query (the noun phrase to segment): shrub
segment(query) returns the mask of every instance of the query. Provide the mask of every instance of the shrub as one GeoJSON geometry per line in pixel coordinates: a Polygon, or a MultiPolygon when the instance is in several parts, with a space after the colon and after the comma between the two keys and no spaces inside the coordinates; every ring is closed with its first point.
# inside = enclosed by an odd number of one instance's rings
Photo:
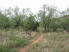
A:
{"type": "MultiPolygon", "coordinates": [[[[63,29],[62,22],[59,20],[60,21],[56,20],[52,20],[51,24],[50,25],[50,31],[52,28],[53,31],[57,31],[58,29],[63,29]]],[[[59,31],[60,31],[61,30],[59,30],[59,31]]]]}
{"type": "Polygon", "coordinates": [[[39,23],[35,21],[34,16],[31,16],[27,18],[24,23],[24,29],[27,30],[33,30],[33,31],[37,30],[37,28],[39,25],[39,23]]]}
{"type": "Polygon", "coordinates": [[[3,46],[0,46],[0,52],[3,52],[3,46]]]}
{"type": "Polygon", "coordinates": [[[64,20],[62,24],[64,29],[65,30],[69,32],[69,19],[65,19],[67,20],[64,20]]]}
{"type": "Polygon", "coordinates": [[[20,14],[19,16],[15,16],[15,17],[10,19],[10,27],[13,28],[19,28],[21,26],[22,28],[23,24],[23,18],[20,14]]]}
{"type": "Polygon", "coordinates": [[[9,27],[9,21],[8,17],[7,17],[4,15],[0,13],[0,29],[6,28],[5,29],[9,27]]]}
{"type": "Polygon", "coordinates": [[[16,41],[16,46],[20,47],[24,47],[25,45],[29,44],[29,41],[23,39],[14,40],[16,41]]]}
{"type": "Polygon", "coordinates": [[[62,28],[58,28],[57,27],[56,32],[63,32],[65,30],[62,28]]]}
{"type": "Polygon", "coordinates": [[[22,38],[18,38],[14,37],[10,39],[11,41],[10,43],[9,41],[9,45],[8,43],[9,47],[13,48],[14,47],[23,47],[31,42],[29,42],[29,41],[22,38]],[[11,45],[10,46],[10,44],[11,44],[11,45]]]}
{"type": "Polygon", "coordinates": [[[0,48],[0,52],[9,52],[9,47],[8,47],[1,45],[0,48]]]}

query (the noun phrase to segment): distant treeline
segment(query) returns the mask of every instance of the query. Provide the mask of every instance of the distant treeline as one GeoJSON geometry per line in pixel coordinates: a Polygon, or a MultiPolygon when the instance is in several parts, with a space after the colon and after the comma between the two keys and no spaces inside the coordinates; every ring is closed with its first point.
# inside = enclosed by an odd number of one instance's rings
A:
{"type": "Polygon", "coordinates": [[[52,31],[50,32],[55,31],[68,31],[69,33],[69,9],[68,9],[64,11],[60,12],[54,7],[53,6],[43,5],[43,6],[39,11],[37,14],[33,14],[29,8],[23,9],[21,12],[18,7],[14,8],[15,9],[10,8],[5,10],[5,11],[0,12],[0,29],[20,29],[20,28],[24,30],[38,31],[37,30],[38,27],[44,28],[44,31],[48,32],[52,31]],[[59,15],[60,13],[60,17],[59,15]]]}

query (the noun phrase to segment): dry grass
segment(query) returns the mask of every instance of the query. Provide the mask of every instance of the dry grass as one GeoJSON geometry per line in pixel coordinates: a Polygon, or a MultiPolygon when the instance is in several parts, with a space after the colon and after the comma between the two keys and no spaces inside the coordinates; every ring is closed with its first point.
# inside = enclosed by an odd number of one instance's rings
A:
{"type": "MultiPolygon", "coordinates": [[[[30,36],[24,31],[11,30],[7,31],[8,30],[0,30],[0,46],[4,45],[3,46],[7,48],[9,49],[8,50],[9,50],[10,47],[10,49],[12,50],[8,52],[12,52],[11,51],[14,50],[14,47],[15,49],[15,50],[24,46],[27,44],[28,44],[38,37],[39,37],[39,32],[31,32],[31,36],[30,36]],[[9,48],[8,48],[8,47],[9,47],[9,48]]],[[[4,52],[3,50],[2,52],[4,52]]],[[[16,51],[12,51],[14,52],[16,51]]],[[[6,51],[5,50],[5,52],[6,52],[6,51]]]]}
{"type": "Polygon", "coordinates": [[[59,33],[55,32],[50,32],[52,33],[45,33],[43,34],[44,38],[42,41],[40,41],[34,45],[30,48],[29,47],[28,52],[69,52],[69,33],[63,32],[57,32],[59,33]]]}
{"type": "MultiPolygon", "coordinates": [[[[51,33],[43,33],[43,40],[38,42],[39,42],[32,46],[32,47],[29,48],[28,50],[28,52],[69,52],[69,33],[66,32],[51,32],[51,33]]],[[[23,40],[26,40],[32,42],[33,40],[39,37],[39,32],[31,32],[31,36],[27,36],[26,32],[25,31],[9,30],[9,31],[6,31],[6,30],[0,30],[0,45],[9,46],[10,47],[10,49],[8,48],[9,50],[11,49],[11,51],[8,52],[17,52],[17,49],[19,49],[19,46],[23,45],[24,42],[23,42],[23,40]],[[17,43],[16,42],[17,41],[17,43]],[[12,47],[12,48],[11,47],[12,47]]],[[[28,42],[25,42],[28,43],[28,42]]],[[[6,49],[6,48],[5,48],[6,49]]],[[[4,51],[3,51],[4,52],[4,51]]],[[[6,51],[5,52],[6,52],[6,51]]]]}

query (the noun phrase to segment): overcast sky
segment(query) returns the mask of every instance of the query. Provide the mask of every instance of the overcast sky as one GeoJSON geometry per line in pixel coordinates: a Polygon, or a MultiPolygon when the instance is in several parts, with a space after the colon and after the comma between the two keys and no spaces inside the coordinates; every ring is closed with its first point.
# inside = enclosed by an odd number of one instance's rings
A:
{"type": "Polygon", "coordinates": [[[53,5],[57,7],[58,8],[60,9],[58,10],[64,10],[69,7],[69,0],[0,0],[0,9],[6,9],[10,7],[13,8],[17,6],[21,9],[26,8],[30,8],[34,13],[38,12],[39,8],[42,7],[43,4],[53,5]]]}

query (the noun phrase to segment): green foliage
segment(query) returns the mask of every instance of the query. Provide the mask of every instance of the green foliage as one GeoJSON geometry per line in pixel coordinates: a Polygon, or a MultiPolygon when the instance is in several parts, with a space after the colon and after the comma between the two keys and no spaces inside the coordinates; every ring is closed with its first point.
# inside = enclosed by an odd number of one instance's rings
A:
{"type": "Polygon", "coordinates": [[[9,48],[14,48],[23,47],[28,44],[31,42],[27,40],[26,40],[22,38],[23,39],[18,39],[14,38],[16,39],[12,39],[11,43],[8,44],[9,48]],[[13,44],[12,42],[13,40],[13,44]]]}
{"type": "MultiPolygon", "coordinates": [[[[37,15],[36,16],[35,15],[33,15],[33,13],[28,8],[27,9],[23,9],[23,11],[22,12],[19,11],[19,8],[17,7],[14,9],[12,10],[12,9],[9,9],[9,10],[5,11],[7,13],[3,14],[2,12],[0,12],[0,29],[14,28],[14,29],[18,29],[19,30],[19,29],[24,29],[24,30],[33,30],[33,31],[36,31],[40,23],[41,25],[44,28],[44,31],[50,32],[49,31],[62,31],[57,29],[64,29],[64,30],[69,31],[69,17],[68,14],[67,15],[65,14],[65,15],[63,15],[63,17],[60,18],[54,18],[57,11],[55,8],[55,7],[47,6],[47,5],[43,5],[42,9],[39,11],[38,16],[37,15]],[[14,13],[14,14],[13,13],[14,13]],[[67,17],[66,16],[67,16],[67,17]],[[65,17],[66,17],[66,18],[65,17]],[[40,19],[39,19],[40,18],[40,19]]],[[[64,13],[64,12],[63,13],[64,13]]]]}
{"type": "Polygon", "coordinates": [[[56,32],[63,32],[65,30],[62,28],[58,28],[57,27],[56,32]]]}
{"type": "Polygon", "coordinates": [[[11,42],[8,43],[10,44],[8,44],[10,48],[17,47],[23,47],[28,44],[30,43],[30,41],[25,39],[26,38],[18,38],[16,37],[14,32],[12,30],[10,38],[11,42]]]}
{"type": "Polygon", "coordinates": [[[64,29],[65,30],[69,32],[69,19],[67,19],[63,21],[62,24],[62,25],[64,29]]]}
{"type": "Polygon", "coordinates": [[[33,30],[33,31],[37,30],[38,25],[39,26],[38,22],[35,21],[34,16],[29,16],[31,17],[28,17],[24,23],[24,29],[27,30],[33,30]]]}
{"type": "Polygon", "coordinates": [[[0,29],[7,28],[9,27],[9,21],[8,17],[7,17],[1,13],[0,14],[0,29]]]}
{"type": "Polygon", "coordinates": [[[23,39],[19,39],[17,40],[16,41],[16,45],[20,47],[24,47],[25,45],[29,44],[29,41],[23,39]]]}
{"type": "Polygon", "coordinates": [[[3,46],[0,46],[0,52],[3,52],[3,46]]]}
{"type": "Polygon", "coordinates": [[[53,18],[50,24],[50,29],[52,29],[52,31],[58,31],[56,30],[61,31],[62,28],[63,30],[62,22],[60,20],[56,19],[53,18]],[[61,30],[58,30],[59,29],[61,30]]]}
{"type": "Polygon", "coordinates": [[[10,27],[15,28],[17,28],[21,26],[22,28],[23,24],[23,19],[22,15],[18,15],[20,16],[16,16],[10,20],[10,27]]]}
{"type": "Polygon", "coordinates": [[[0,52],[9,52],[9,47],[8,47],[1,45],[0,48],[0,52]]]}
{"type": "Polygon", "coordinates": [[[15,40],[13,44],[11,43],[10,42],[7,46],[3,45],[5,46],[1,45],[0,48],[0,52],[17,52],[17,50],[19,47],[23,47],[28,44],[29,44],[29,41],[22,39],[18,39],[16,40],[15,40]]]}
{"type": "Polygon", "coordinates": [[[41,20],[44,30],[46,31],[50,31],[50,24],[52,20],[52,18],[55,12],[55,8],[49,6],[43,5],[42,10],[40,10],[39,15],[40,18],[41,16],[41,20]]]}

